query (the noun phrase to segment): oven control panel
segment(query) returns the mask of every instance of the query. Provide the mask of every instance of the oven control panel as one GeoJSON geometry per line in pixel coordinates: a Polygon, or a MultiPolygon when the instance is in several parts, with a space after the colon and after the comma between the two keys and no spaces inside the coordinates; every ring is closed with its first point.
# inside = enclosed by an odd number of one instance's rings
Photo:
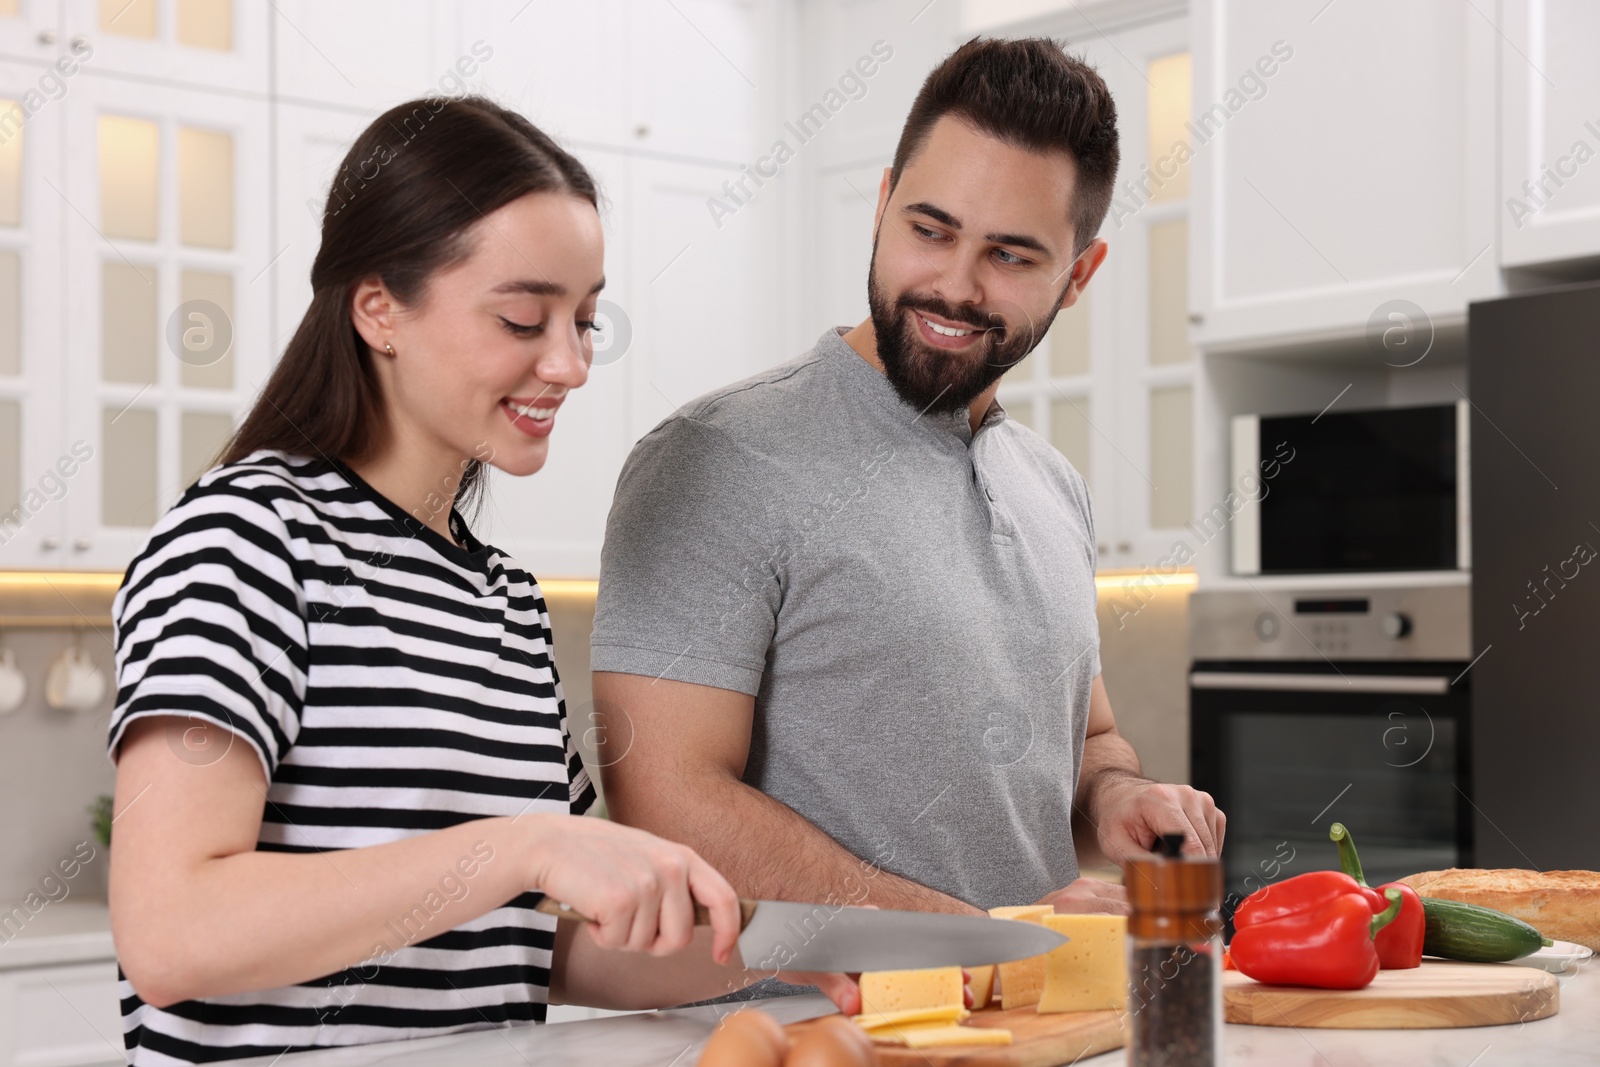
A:
{"type": "Polygon", "coordinates": [[[1470,659],[1470,586],[1463,584],[1342,590],[1336,592],[1257,588],[1250,591],[1196,591],[1190,598],[1190,643],[1193,659],[1299,659],[1325,657],[1331,659],[1470,659]]]}

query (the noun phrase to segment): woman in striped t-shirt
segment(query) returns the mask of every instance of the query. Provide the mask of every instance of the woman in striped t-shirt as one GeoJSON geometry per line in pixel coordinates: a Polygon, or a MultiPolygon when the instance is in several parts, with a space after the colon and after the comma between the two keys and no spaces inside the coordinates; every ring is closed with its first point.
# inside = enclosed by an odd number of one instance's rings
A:
{"type": "MultiPolygon", "coordinates": [[[[200,1062],[542,1021],[548,999],[610,1007],[655,1007],[715,997],[749,981],[731,960],[739,913],[731,886],[690,849],[585,814],[595,797],[568,730],[543,598],[533,576],[471,535],[457,507],[480,490],[485,464],[522,476],[543,466],[557,406],[586,380],[604,256],[595,185],[583,166],[520,116],[477,98],[413,101],[380,116],[352,146],[329,193],[309,308],[264,391],[223,456],[162,519],[129,569],[115,605],[118,691],[109,744],[119,768],[110,902],[129,1058],[134,1065],[200,1062]],[[543,891],[596,919],[589,936],[532,910],[543,891]],[[713,931],[693,931],[693,901],[712,909],[713,931]]],[[[855,987],[840,976],[810,976],[853,1010],[855,987]]]]}

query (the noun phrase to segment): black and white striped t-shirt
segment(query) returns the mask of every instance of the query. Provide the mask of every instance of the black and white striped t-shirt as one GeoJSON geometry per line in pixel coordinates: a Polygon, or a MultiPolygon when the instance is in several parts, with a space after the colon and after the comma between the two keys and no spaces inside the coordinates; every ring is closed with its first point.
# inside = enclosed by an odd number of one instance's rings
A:
{"type": "MultiPolygon", "coordinates": [[[[378,845],[490,816],[588,812],[595,794],[569,734],[544,599],[534,578],[496,550],[479,544],[454,512],[450,523],[461,548],[388,501],[342,465],[262,452],[206,473],[161,520],[130,567],[114,604],[118,693],[108,738],[113,759],[129,721],[152,715],[192,717],[223,725],[258,754],[270,784],[257,849],[308,853],[378,845]]],[[[126,1043],[134,1065],[204,1062],[309,1048],[412,1038],[544,1019],[555,921],[532,910],[539,896],[530,892],[454,930],[433,929],[429,919],[493,857],[486,845],[439,877],[439,890],[390,923],[382,953],[349,970],[289,987],[177,1003],[161,1010],[142,1002],[124,977],[120,984],[126,1043]]],[[[175,755],[192,762],[213,762],[221,753],[195,749],[179,728],[168,734],[175,755]]]]}

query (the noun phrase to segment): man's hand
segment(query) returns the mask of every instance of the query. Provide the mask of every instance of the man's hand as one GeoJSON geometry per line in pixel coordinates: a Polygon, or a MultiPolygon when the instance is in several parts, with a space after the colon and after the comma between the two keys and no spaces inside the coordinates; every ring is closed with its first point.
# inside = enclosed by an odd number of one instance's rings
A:
{"type": "Polygon", "coordinates": [[[1120,865],[1132,854],[1153,851],[1161,834],[1184,833],[1183,853],[1218,856],[1222,849],[1226,819],[1210,795],[1188,786],[1160,783],[1130,774],[1105,774],[1092,804],[1096,813],[1097,843],[1103,855],[1120,865]]]}
{"type": "Polygon", "coordinates": [[[1052,905],[1058,913],[1096,913],[1126,915],[1130,913],[1124,886],[1092,877],[1080,877],[1063,888],[1052,892],[1036,903],[1052,905]]]}

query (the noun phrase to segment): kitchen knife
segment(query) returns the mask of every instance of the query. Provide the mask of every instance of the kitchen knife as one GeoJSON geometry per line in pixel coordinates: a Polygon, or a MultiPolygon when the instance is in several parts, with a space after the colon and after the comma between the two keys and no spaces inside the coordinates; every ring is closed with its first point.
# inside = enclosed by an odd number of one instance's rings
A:
{"type": "MultiPolygon", "coordinates": [[[[742,923],[738,944],[747,969],[852,972],[995,964],[1043,954],[1069,941],[1067,937],[1039,924],[1024,921],[928,912],[895,911],[846,906],[741,899],[742,923]]],[[[535,909],[562,919],[589,921],[585,916],[545,896],[535,909]]],[[[696,925],[709,925],[709,912],[696,904],[696,925]]]]}

